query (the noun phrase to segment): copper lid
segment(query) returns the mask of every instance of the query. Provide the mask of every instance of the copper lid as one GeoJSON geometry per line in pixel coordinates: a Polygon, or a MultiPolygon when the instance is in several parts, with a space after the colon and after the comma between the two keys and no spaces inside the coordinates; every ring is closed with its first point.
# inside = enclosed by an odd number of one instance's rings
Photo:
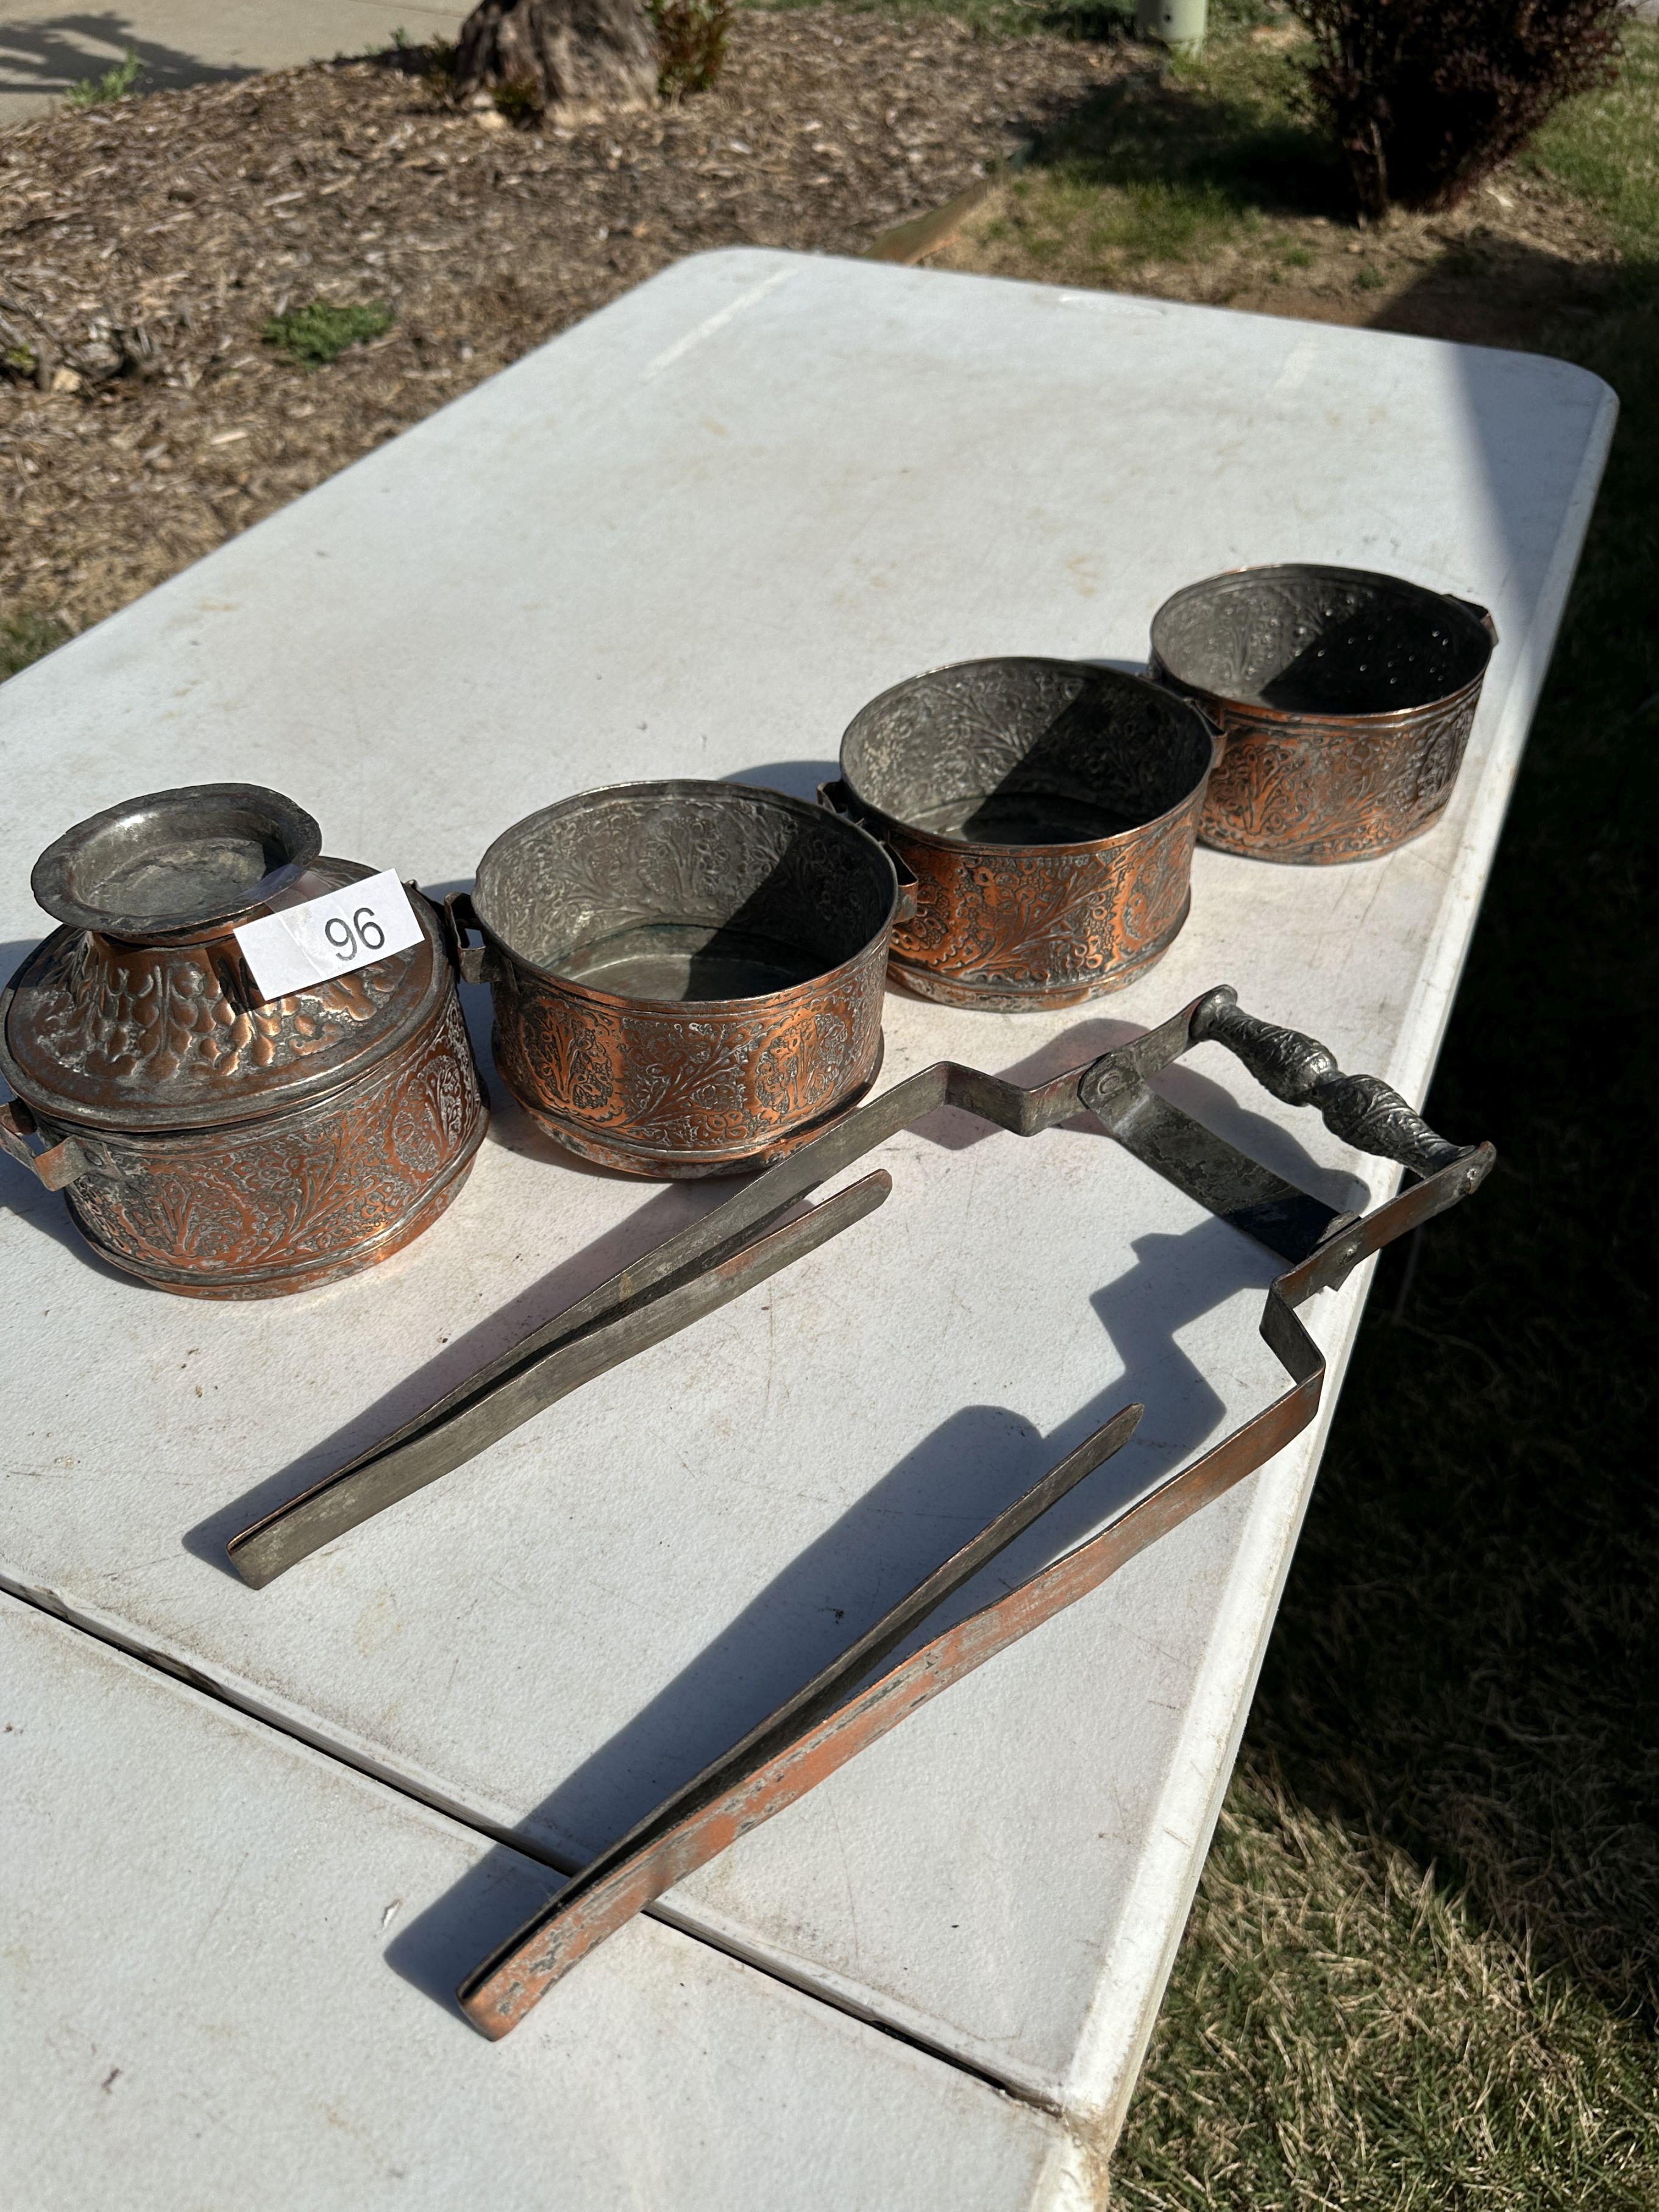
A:
{"type": "Polygon", "coordinates": [[[26,959],[4,994],[0,1073],[31,1109],[96,1127],[136,1129],[215,1127],[264,1116],[334,1089],[378,1062],[430,1016],[447,969],[433,915],[417,902],[425,934],[422,945],[285,999],[258,1000],[233,933],[240,923],[373,873],[359,863],[320,857],[315,820],[283,794],[247,785],[206,785],[145,795],[80,823],[43,853],[31,879],[39,902],[65,922],[26,959]]]}

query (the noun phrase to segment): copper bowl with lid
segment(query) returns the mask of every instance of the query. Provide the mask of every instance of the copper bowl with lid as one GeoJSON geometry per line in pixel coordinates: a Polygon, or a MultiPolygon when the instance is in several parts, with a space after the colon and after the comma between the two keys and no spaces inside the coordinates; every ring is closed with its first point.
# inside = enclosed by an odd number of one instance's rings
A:
{"type": "Polygon", "coordinates": [[[15,1097],[0,1109],[0,1146],[65,1197],[79,1228],[103,1258],[160,1287],[192,1296],[242,1298],[279,1295],[328,1282],[385,1259],[438,1218],[463,1182],[487,1124],[440,916],[416,893],[420,945],[286,998],[260,1000],[233,932],[243,921],[370,876],[369,867],[321,855],[318,823],[290,799],[258,787],[217,783],[148,794],[79,823],[43,854],[31,878],[37,901],[63,924],[27,957],[0,997],[0,1070],[15,1097]]]}
{"type": "Polygon", "coordinates": [[[1103,665],[1013,655],[948,665],[901,682],[865,707],[848,726],[840,750],[841,778],[823,788],[823,802],[872,830],[915,879],[915,913],[895,930],[891,972],[912,991],[946,1004],[1021,1012],[1062,1008],[1121,988],[1164,953],[1189,911],[1192,849],[1216,747],[1202,713],[1143,678],[1103,665]]]}
{"type": "Polygon", "coordinates": [[[1227,852],[1289,863],[1324,864],[1382,856],[1432,828],[1449,801],[1498,634],[1485,607],[1384,574],[1310,563],[1229,571],[1186,587],[1164,602],[1152,619],[1151,674],[1201,708],[1220,732],[1223,750],[1209,787],[1200,833],[1202,842],[1227,852]]]}
{"type": "Polygon", "coordinates": [[[595,789],[560,801],[511,826],[485,852],[472,892],[449,901],[463,975],[491,984],[496,1065],[508,1089],[549,1135],[580,1157],[621,1172],[668,1180],[732,1174],[774,1162],[859,1102],[877,1075],[882,1052],[881,1012],[890,936],[905,899],[891,856],[865,831],[801,799],[765,788],[710,781],[667,780],[595,789]]]}

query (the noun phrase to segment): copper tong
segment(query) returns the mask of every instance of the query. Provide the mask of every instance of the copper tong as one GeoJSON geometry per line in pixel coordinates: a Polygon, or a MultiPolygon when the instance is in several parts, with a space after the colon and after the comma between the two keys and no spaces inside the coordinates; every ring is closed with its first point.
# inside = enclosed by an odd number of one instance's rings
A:
{"type": "Polygon", "coordinates": [[[861,1218],[888,1196],[891,1177],[879,1170],[789,1218],[801,1197],[904,1127],[948,1104],[1024,1137],[1089,1109],[1126,1150],[1290,1264],[1267,1290],[1260,1332],[1291,1379],[1288,1390],[1212,1448],[1116,1512],[1096,1534],[1009,1592],[879,1672],[931,1613],[1130,1438],[1143,1409],[1129,1405],[1073,1451],[795,1696],[586,1868],[462,1984],[460,2003],[486,2035],[503,2035],[570,1966],[653,1899],[816,1784],[920,1705],[1103,1582],[1120,1566],[1258,1468],[1308,1425],[1320,1404],[1326,1361],[1297,1315],[1308,1298],[1339,1285],[1365,1257],[1472,1194],[1493,1166],[1493,1148],[1448,1144],[1378,1078],[1346,1075],[1316,1041],[1248,1015],[1222,986],[1130,1043],[1030,1090],[953,1063],[937,1062],[865,1105],[521,1341],[396,1433],[231,1539],[230,1553],[245,1579],[259,1586],[335,1536],[451,1469],[584,1382],[712,1310],[861,1218]],[[1316,1108],[1334,1134],[1406,1170],[1416,1180],[1367,1215],[1341,1214],[1285,1182],[1149,1088],[1149,1079],[1203,1042],[1225,1045],[1277,1098],[1316,1108]]]}

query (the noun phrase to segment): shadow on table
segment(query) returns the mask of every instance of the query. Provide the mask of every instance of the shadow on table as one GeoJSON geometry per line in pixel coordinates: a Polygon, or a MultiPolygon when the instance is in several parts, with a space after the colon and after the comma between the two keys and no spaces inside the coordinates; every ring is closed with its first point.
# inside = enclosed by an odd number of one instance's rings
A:
{"type": "MultiPolygon", "coordinates": [[[[1024,1492],[1042,1473],[1134,1396],[1128,1383],[1113,1384],[1048,1438],[1008,1408],[987,1404],[958,1409],[807,1546],[714,1639],[587,1759],[580,1764],[520,1826],[520,1848],[497,1847],[416,1920],[386,1951],[389,1963],[440,2001],[451,2003],[456,1982],[526,1914],[501,1903],[505,1871],[520,1860],[520,1849],[562,1872],[628,1830],[815,1675],[891,1607],[896,1600],[1024,1492]]],[[[1088,1532],[1152,1479],[1152,1455],[1130,1448],[1098,1470],[940,1610],[906,1650],[1014,1587],[1088,1532]]],[[[1214,1429],[1222,1403],[1200,1379],[1165,1425],[1158,1458],[1194,1449],[1214,1429]]]]}
{"type": "MultiPolygon", "coordinates": [[[[1148,1408],[1137,1437],[931,1617],[902,1650],[911,1650],[1030,1578],[1213,1437],[1227,1408],[1179,1340],[1190,1326],[1241,1291],[1264,1291],[1279,1263],[1224,1224],[1206,1218],[1180,1234],[1152,1233],[1133,1242],[1134,1265],[1091,1299],[1104,1334],[1102,1364],[1122,1374],[1047,1437],[1011,1408],[988,1404],[959,1408],[857,1499],[609,1740],[559,1783],[519,1827],[514,1846],[501,1845],[416,1919],[387,1950],[393,1968],[448,2005],[457,1980],[526,1916],[520,1904],[501,1905],[503,1870],[522,1850],[564,1873],[636,1823],[794,1693],[969,1537],[1124,1405],[1140,1398],[1148,1408]]],[[[1068,1065],[1078,1057],[1078,1030],[1044,1048],[1068,1065]]],[[[1319,1172],[1303,1158],[1298,1178],[1312,1184],[1319,1172]]]]}
{"type": "MultiPolygon", "coordinates": [[[[319,1443],[189,1529],[181,1540],[189,1553],[234,1577],[225,1547],[230,1537],[420,1413],[483,1365],[681,1228],[701,1218],[733,1193],[732,1179],[662,1186],[613,1228],[444,1348],[442,1352],[319,1443]]],[[[1287,1131],[1242,1107],[1222,1087],[1189,1069],[1176,1067],[1157,1079],[1164,1094],[1285,1177],[1340,1211],[1364,1206],[1364,1187],[1351,1176],[1319,1168],[1287,1131]]],[[[1139,1025],[1103,1018],[1081,1022],[1000,1073],[1029,1087],[1093,1059],[1141,1033],[1139,1025]]],[[[957,1109],[945,1109],[914,1124],[915,1132],[947,1150],[960,1150],[1006,1133],[957,1109]]],[[[1219,1222],[1205,1221],[1190,1237],[1218,1236],[1247,1254],[1257,1249],[1219,1222]]],[[[1095,1117],[1085,1111],[1063,1126],[1111,1141],[1095,1117]]],[[[1059,1456],[1088,1432],[1084,1427],[1054,1453],[1059,1456]]],[[[562,1165],[568,1157],[550,1144],[549,1153],[562,1165]]],[[[1208,1307],[1200,1304],[1182,1318],[1192,1320],[1208,1307]]],[[[1133,1316],[1126,1315],[1121,1326],[1133,1331],[1133,1316]]]]}
{"type": "MultiPolygon", "coordinates": [[[[1500,1163],[1479,1199],[1425,1231],[1414,1270],[1406,1250],[1389,1255],[1356,1349],[1245,1736],[1243,1764],[1319,1820],[1374,1882],[1376,1855],[1397,1850],[1510,1946],[1543,2020],[1547,2039],[1587,1994],[1652,2030],[1659,2008],[1659,1499],[1649,1467],[1655,1411],[1651,1046],[1630,1013],[1653,1000],[1656,641],[1652,526],[1659,398],[1659,301],[1652,270],[1625,271],[1621,305],[1581,348],[1622,398],[1618,434],[1425,1111],[1449,1138],[1494,1139],[1500,1163]],[[1518,977],[1527,1007],[1550,1008],[1547,1050],[1534,1019],[1515,1019],[1518,977]]],[[[1495,678],[1547,641],[1547,622],[1507,616],[1561,549],[1535,517],[1577,465],[1571,429],[1553,451],[1526,397],[1538,366],[1508,352],[1449,351],[1444,373],[1462,386],[1500,631],[1495,678]]],[[[1512,343],[1494,329],[1444,328],[1431,276],[1390,312],[1395,326],[1512,343]]],[[[1569,353],[1571,322],[1514,334],[1569,353]]],[[[1556,364],[1565,410],[1595,395],[1556,364]]]]}
{"type": "Polygon", "coordinates": [[[498,1844],[490,1848],[444,1895],[390,1938],[384,1955],[396,1973],[459,2020],[466,2019],[455,1996],[460,1982],[561,1887],[567,1871],[498,1844]]]}
{"type": "Polygon", "coordinates": [[[816,800],[819,785],[836,778],[840,772],[837,761],[828,759],[769,763],[732,772],[721,780],[774,790],[811,802],[816,800]]]}

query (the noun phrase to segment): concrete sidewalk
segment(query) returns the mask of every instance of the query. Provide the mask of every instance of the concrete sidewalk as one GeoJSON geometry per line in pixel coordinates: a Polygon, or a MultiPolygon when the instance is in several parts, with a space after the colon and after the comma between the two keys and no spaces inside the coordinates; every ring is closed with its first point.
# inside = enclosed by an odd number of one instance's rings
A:
{"type": "Polygon", "coordinates": [[[119,64],[127,52],[135,52],[144,68],[137,88],[144,92],[241,77],[261,70],[385,47],[400,27],[417,44],[439,34],[453,37],[468,9],[465,4],[434,4],[434,0],[135,0],[131,8],[44,8],[35,0],[0,0],[0,125],[20,122],[58,106],[71,86],[119,64]]]}

